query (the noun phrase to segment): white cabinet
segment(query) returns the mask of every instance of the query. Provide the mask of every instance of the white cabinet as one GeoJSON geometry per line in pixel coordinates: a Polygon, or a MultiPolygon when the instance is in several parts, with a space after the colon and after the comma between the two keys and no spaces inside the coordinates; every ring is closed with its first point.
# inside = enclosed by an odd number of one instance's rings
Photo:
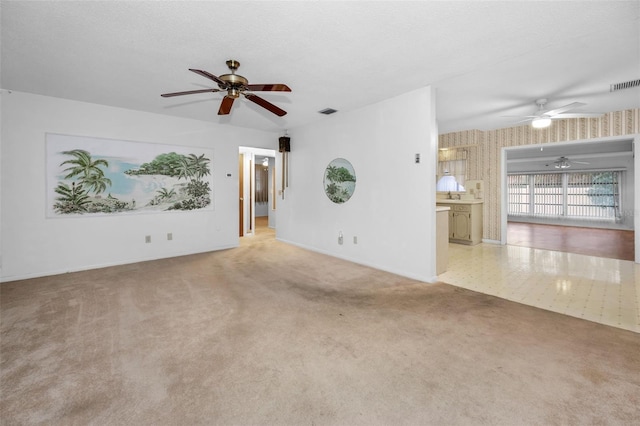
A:
{"type": "Polygon", "coordinates": [[[438,201],[436,205],[450,207],[449,216],[449,241],[452,242],[473,245],[480,243],[482,240],[483,208],[483,204],[478,202],[470,203],[466,203],[458,201],[454,203],[442,201],[438,201]]]}

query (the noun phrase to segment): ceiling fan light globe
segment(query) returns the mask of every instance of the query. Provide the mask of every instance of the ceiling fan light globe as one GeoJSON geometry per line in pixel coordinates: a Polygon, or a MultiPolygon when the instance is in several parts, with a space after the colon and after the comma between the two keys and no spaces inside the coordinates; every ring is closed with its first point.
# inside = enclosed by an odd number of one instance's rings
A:
{"type": "Polygon", "coordinates": [[[550,126],[551,124],[551,119],[547,117],[542,117],[538,118],[535,118],[532,122],[532,127],[537,128],[545,128],[550,126]]]}

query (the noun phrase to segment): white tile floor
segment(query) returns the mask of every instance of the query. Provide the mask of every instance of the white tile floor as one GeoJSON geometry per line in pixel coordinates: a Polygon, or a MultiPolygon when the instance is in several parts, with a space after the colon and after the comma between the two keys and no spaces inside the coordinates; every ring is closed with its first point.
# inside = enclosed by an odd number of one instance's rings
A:
{"type": "Polygon", "coordinates": [[[440,281],[461,287],[525,304],[560,313],[640,333],[640,265],[633,262],[515,246],[482,243],[475,246],[469,246],[449,243],[449,262],[447,271],[439,276],[440,281]]]}

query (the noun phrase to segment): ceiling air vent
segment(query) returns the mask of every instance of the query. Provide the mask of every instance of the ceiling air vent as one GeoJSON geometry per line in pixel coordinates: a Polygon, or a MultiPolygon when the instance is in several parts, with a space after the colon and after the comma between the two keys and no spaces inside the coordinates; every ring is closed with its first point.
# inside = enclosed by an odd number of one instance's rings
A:
{"type": "Polygon", "coordinates": [[[326,108],[320,111],[319,112],[319,113],[327,115],[333,114],[333,113],[337,112],[337,110],[330,108],[326,108]]]}
{"type": "Polygon", "coordinates": [[[640,86],[640,79],[636,79],[638,80],[633,80],[625,82],[613,84],[610,85],[610,92],[636,87],[640,86]]]}

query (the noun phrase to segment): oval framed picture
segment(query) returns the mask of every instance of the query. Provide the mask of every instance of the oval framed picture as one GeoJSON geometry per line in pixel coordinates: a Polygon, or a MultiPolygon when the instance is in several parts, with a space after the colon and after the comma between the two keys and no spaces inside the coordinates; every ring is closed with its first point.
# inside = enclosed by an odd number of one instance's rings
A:
{"type": "Polygon", "coordinates": [[[344,203],[349,200],[355,191],[356,181],[356,176],[355,171],[352,165],[348,160],[341,158],[336,158],[329,163],[324,172],[324,187],[325,193],[329,199],[335,203],[340,204],[344,203]]]}

